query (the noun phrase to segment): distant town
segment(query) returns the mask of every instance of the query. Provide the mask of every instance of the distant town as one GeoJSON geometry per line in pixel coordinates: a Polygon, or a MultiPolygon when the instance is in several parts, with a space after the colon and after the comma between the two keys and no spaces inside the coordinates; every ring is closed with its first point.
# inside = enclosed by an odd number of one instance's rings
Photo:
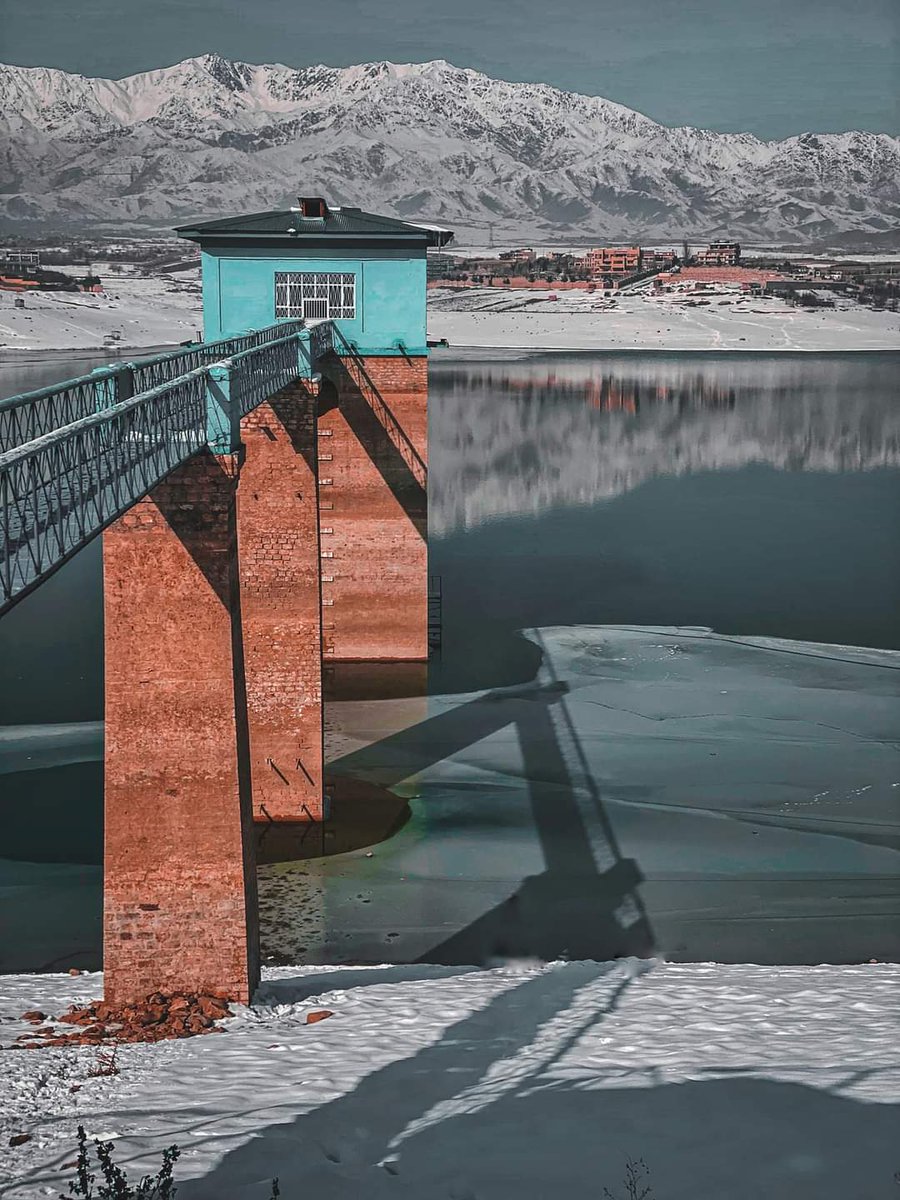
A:
{"type": "Polygon", "coordinates": [[[900,297],[900,260],[864,261],[782,257],[778,255],[743,257],[740,242],[714,241],[696,248],[685,242],[678,248],[645,248],[638,245],[593,247],[580,252],[541,251],[528,247],[500,251],[492,256],[447,252],[430,254],[428,266],[429,286],[447,288],[575,289],[616,292],[650,280],[652,288],[702,292],[713,285],[725,285],[752,294],[773,294],[810,307],[828,306],[828,292],[843,292],[864,304],[896,311],[900,297]]]}
{"type": "MultiPolygon", "coordinates": [[[[900,254],[832,251],[742,245],[735,239],[643,245],[636,238],[628,245],[447,245],[427,251],[428,335],[435,345],[520,348],[720,350],[891,349],[897,344],[900,297],[900,254]]],[[[164,234],[136,237],[58,232],[40,239],[10,238],[0,249],[0,355],[93,349],[119,353],[125,349],[195,341],[203,337],[199,254],[182,242],[164,234]]]]}
{"type": "MultiPolygon", "coordinates": [[[[679,247],[597,246],[575,251],[525,247],[485,251],[460,249],[428,252],[428,287],[531,289],[555,292],[568,289],[613,293],[648,282],[651,289],[701,293],[717,285],[755,295],[778,295],[794,304],[827,308],[836,292],[870,307],[897,311],[900,294],[900,256],[851,259],[743,251],[738,241],[713,241],[700,246],[684,242],[679,247]]],[[[114,277],[127,267],[150,276],[177,275],[199,269],[199,258],[168,239],[126,239],[115,241],[59,243],[40,248],[0,247],[0,290],[24,295],[35,291],[104,292],[113,281],[101,277],[95,264],[114,277]]]]}

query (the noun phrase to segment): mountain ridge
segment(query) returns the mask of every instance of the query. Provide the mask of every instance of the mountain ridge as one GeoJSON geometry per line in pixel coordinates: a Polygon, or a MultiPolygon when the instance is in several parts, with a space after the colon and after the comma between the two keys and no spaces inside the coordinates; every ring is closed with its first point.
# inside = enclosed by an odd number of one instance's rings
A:
{"type": "Polygon", "coordinates": [[[665,126],[614,101],[534,83],[510,83],[440,60],[417,64],[367,63],[350,67],[257,65],[204,55],[118,80],[95,79],[50,68],[0,66],[0,124],[6,145],[0,156],[0,212],[7,227],[162,226],[187,219],[285,205],[301,190],[320,192],[336,203],[356,204],[413,220],[438,220],[471,230],[493,226],[516,237],[657,238],[736,236],[748,240],[810,242],[834,236],[885,238],[900,219],[900,138],[867,132],[805,133],[780,141],[763,141],[754,135],[665,126]]]}

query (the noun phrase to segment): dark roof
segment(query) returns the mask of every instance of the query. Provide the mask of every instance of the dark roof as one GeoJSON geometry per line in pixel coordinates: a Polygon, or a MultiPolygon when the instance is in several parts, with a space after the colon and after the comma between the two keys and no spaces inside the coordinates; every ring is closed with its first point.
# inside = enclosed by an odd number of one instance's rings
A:
{"type": "Polygon", "coordinates": [[[326,218],[302,216],[299,209],[268,211],[177,227],[175,232],[189,240],[208,241],[259,239],[294,242],[332,238],[379,241],[400,239],[411,242],[424,241],[427,246],[442,246],[452,238],[451,230],[427,228],[392,218],[364,212],[358,208],[342,207],[327,210],[326,218]]]}

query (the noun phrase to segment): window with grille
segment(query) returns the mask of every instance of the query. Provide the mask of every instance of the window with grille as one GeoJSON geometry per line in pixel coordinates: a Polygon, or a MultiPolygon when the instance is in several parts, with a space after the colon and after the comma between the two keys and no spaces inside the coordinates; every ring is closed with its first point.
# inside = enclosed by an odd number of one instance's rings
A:
{"type": "Polygon", "coordinates": [[[343,318],[354,318],[356,314],[355,292],[356,288],[356,278],[353,272],[275,272],[275,318],[300,318],[308,320],[343,318]]]}

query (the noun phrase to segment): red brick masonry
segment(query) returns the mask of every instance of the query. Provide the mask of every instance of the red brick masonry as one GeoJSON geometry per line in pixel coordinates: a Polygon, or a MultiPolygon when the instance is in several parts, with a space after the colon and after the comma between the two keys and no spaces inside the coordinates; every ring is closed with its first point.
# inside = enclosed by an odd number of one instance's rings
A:
{"type": "Polygon", "coordinates": [[[104,943],[105,999],[114,1005],[135,1002],[155,991],[216,992],[237,1000],[248,1000],[258,980],[257,907],[250,804],[249,767],[241,659],[235,516],[236,460],[203,453],[184,464],[104,533],[105,681],[105,832],[104,943]]]}
{"type": "Polygon", "coordinates": [[[252,818],[295,821],[323,819],[322,662],[427,660],[427,515],[423,473],[427,450],[427,359],[382,356],[330,362],[316,412],[315,385],[293,384],[242,421],[243,457],[195,454],[104,533],[106,717],[104,957],[106,1003],[123,1006],[157,992],[213,993],[246,1002],[258,981],[258,923],[252,818]]]}
{"type": "Polygon", "coordinates": [[[256,820],[322,820],[323,738],[321,678],[321,633],[316,458],[315,386],[297,383],[256,409],[240,423],[245,452],[238,491],[238,551],[240,567],[242,623],[252,774],[253,812],[256,820]]]}
{"type": "MultiPolygon", "coordinates": [[[[320,403],[318,448],[323,612],[324,663],[337,660],[420,660],[427,659],[427,512],[425,495],[366,399],[367,381],[348,359],[327,365],[320,403]]],[[[426,357],[366,356],[363,364],[367,375],[423,461],[427,462],[427,361],[426,357]]]]}

